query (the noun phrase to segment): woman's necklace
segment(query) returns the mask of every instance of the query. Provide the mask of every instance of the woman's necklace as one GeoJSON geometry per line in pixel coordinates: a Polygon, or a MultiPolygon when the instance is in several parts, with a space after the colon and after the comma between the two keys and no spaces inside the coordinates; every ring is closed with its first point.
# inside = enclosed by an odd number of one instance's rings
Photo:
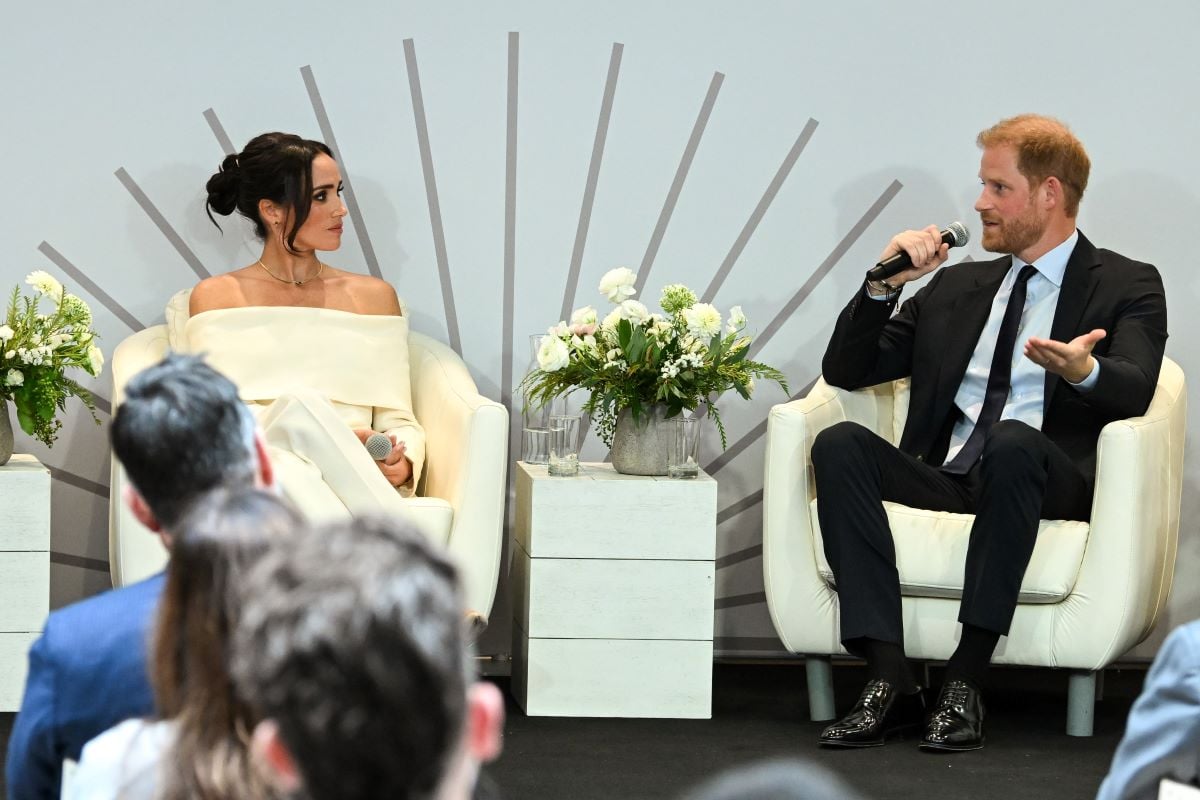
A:
{"type": "Polygon", "coordinates": [[[273,278],[279,281],[297,286],[301,286],[319,277],[322,273],[326,266],[323,262],[318,261],[319,265],[318,272],[308,278],[301,280],[297,280],[280,277],[270,270],[263,262],[260,257],[257,263],[261,267],[273,278]]]}

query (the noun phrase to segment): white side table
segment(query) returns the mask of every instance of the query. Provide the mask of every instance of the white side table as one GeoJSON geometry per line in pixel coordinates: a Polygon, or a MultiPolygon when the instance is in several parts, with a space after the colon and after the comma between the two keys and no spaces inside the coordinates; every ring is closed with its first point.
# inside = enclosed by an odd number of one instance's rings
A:
{"type": "Polygon", "coordinates": [[[579,477],[550,477],[545,467],[517,463],[517,492],[512,574],[514,618],[513,693],[530,716],[666,717],[710,718],[711,712],[717,483],[706,474],[690,480],[620,475],[608,464],[581,464],[579,477]]]}
{"type": "Polygon", "coordinates": [[[19,711],[26,676],[28,650],[41,631],[49,610],[49,563],[51,496],[51,479],[49,471],[32,455],[14,454],[9,462],[0,468],[0,712],[19,711]]]}

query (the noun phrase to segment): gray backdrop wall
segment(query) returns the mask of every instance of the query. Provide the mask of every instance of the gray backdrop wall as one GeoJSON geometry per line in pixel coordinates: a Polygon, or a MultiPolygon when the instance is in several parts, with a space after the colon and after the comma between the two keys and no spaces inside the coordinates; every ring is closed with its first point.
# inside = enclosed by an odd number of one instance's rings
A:
{"type": "MultiPolygon", "coordinates": [[[[685,281],[723,309],[741,303],[760,337],[761,358],[786,370],[795,392],[813,381],[834,316],[893,231],[961,218],[977,231],[975,133],[1001,117],[1030,110],[1056,114],[1071,124],[1090,150],[1095,166],[1079,224],[1097,243],[1158,264],[1168,287],[1172,337],[1167,350],[1191,376],[1200,375],[1194,308],[1200,288],[1187,255],[1199,209],[1194,32],[1200,28],[1200,7],[1190,0],[1157,3],[1151,15],[1119,2],[1009,2],[1002,7],[923,0],[883,2],[515,2],[173,3],[127,0],[119,4],[32,2],[7,8],[0,57],[0,125],[5,180],[0,195],[0,289],[35,269],[47,269],[92,303],[106,352],[134,330],[160,321],[168,295],[206,275],[254,262],[258,254],[245,226],[234,222],[222,237],[204,216],[202,187],[226,148],[275,128],[335,141],[346,175],[353,223],[333,264],[381,274],[395,285],[413,310],[414,326],[459,348],[485,394],[506,401],[528,362],[526,337],[559,319],[563,308],[604,302],[594,289],[604,271],[622,264],[641,271],[651,305],[665,283],[685,281]]],[[[763,603],[761,576],[761,473],[763,419],[783,393],[764,385],[751,403],[724,401],[731,446],[723,456],[712,434],[703,443],[720,486],[717,648],[729,653],[779,652],[763,603]]],[[[18,433],[17,450],[33,452],[54,470],[53,604],[57,606],[107,587],[107,435],[73,404],[59,442],[50,451],[18,433]]],[[[1194,433],[1190,440],[1179,562],[1167,625],[1200,616],[1197,462],[1194,433]]],[[[484,648],[504,652],[508,628],[500,620],[484,648]]],[[[107,373],[92,383],[106,408],[112,385],[107,373]]],[[[598,460],[605,451],[593,440],[584,455],[598,460]]],[[[1164,627],[1138,654],[1152,653],[1164,627]]]]}

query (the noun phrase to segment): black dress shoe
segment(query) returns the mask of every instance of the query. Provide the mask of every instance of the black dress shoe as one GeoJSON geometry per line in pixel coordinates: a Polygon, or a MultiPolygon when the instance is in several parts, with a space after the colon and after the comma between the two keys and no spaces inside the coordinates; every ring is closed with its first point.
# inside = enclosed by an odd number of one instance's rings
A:
{"type": "Polygon", "coordinates": [[[984,743],[983,726],[985,710],[980,691],[969,683],[959,680],[950,680],[943,686],[936,705],[927,723],[924,736],[919,746],[923,749],[939,751],[962,751],[980,749],[984,743]]]}
{"type": "Polygon", "coordinates": [[[919,726],[925,710],[924,694],[920,691],[912,694],[902,694],[890,682],[880,679],[874,679],[868,682],[855,706],[845,717],[824,729],[819,739],[821,745],[836,747],[868,747],[884,745],[887,736],[905,728],[919,726]]]}

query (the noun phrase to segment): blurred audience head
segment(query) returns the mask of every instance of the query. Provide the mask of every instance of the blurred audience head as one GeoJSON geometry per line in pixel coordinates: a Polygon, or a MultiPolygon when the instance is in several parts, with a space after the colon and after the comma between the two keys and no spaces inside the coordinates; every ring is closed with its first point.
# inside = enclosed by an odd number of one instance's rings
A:
{"type": "Polygon", "coordinates": [[[254,765],[247,744],[255,721],[248,705],[239,700],[229,676],[230,639],[239,614],[239,598],[249,569],[272,548],[286,549],[303,534],[304,522],[289,506],[272,494],[252,489],[218,489],[194,505],[180,522],[158,612],[153,645],[152,682],[160,715],[175,722],[176,734],[172,750],[164,760],[163,798],[250,798],[271,796],[271,784],[254,765]]]}
{"type": "Polygon", "coordinates": [[[795,759],[782,759],[758,762],[728,770],[696,787],[683,796],[683,800],[862,800],[862,796],[851,789],[834,774],[815,764],[795,759]]]}
{"type": "Polygon", "coordinates": [[[397,520],[359,519],[320,528],[292,547],[275,549],[256,566],[242,599],[243,610],[234,641],[233,672],[237,686],[263,719],[254,732],[254,749],[284,790],[300,791],[313,800],[379,798],[465,798],[471,795],[481,763],[499,755],[504,701],[493,684],[476,682],[455,567],[416,530],[397,520]]]}
{"type": "Polygon", "coordinates": [[[115,412],[110,430],[113,451],[129,478],[125,500],[139,520],[152,530],[172,534],[187,510],[199,498],[221,486],[253,487],[271,485],[271,468],[256,433],[255,419],[240,399],[233,383],[196,356],[172,354],[136,375],[125,386],[123,400],[115,412]]]}

